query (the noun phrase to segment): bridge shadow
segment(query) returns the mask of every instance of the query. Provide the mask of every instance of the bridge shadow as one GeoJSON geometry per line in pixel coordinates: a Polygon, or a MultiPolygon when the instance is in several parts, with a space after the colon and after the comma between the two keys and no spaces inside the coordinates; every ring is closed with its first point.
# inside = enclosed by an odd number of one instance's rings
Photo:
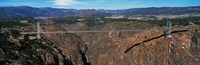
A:
{"type": "MultiPolygon", "coordinates": [[[[153,40],[160,38],[163,36],[166,36],[163,34],[161,35],[160,35],[156,37],[151,38],[143,41],[135,44],[130,47],[126,50],[125,51],[124,53],[126,53],[132,49],[133,48],[140,45],[153,40]]],[[[176,31],[172,31],[171,34],[172,34],[180,32],[185,32],[189,30],[178,30],[176,31]]]]}

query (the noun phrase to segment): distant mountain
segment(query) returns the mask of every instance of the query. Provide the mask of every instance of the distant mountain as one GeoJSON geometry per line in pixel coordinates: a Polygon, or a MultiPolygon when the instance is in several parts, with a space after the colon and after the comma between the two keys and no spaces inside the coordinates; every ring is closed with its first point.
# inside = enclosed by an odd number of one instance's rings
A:
{"type": "Polygon", "coordinates": [[[197,14],[198,13],[199,15],[200,11],[200,6],[195,6],[197,7],[163,7],[155,8],[157,7],[145,8],[138,8],[128,9],[123,12],[123,14],[132,15],[175,15],[186,14],[190,14],[188,13],[193,14],[197,14]]]}
{"type": "Polygon", "coordinates": [[[0,7],[0,18],[10,18],[25,17],[29,16],[34,17],[38,17],[42,16],[49,17],[61,17],[78,16],[85,17],[90,16],[107,15],[113,15],[111,14],[118,15],[172,15],[189,14],[200,14],[200,6],[186,7],[158,7],[142,8],[134,8],[130,9],[116,10],[106,10],[100,9],[102,10],[88,9],[81,10],[71,9],[62,9],[46,7],[44,8],[38,8],[26,6],[18,6],[16,7],[0,7]]]}
{"type": "Polygon", "coordinates": [[[26,6],[21,6],[17,7],[0,7],[0,18],[9,18],[24,17],[31,16],[31,17],[46,16],[50,17],[53,16],[63,16],[67,14],[71,14],[76,13],[76,10],[68,9],[63,9],[49,8],[37,8],[26,6]]]}

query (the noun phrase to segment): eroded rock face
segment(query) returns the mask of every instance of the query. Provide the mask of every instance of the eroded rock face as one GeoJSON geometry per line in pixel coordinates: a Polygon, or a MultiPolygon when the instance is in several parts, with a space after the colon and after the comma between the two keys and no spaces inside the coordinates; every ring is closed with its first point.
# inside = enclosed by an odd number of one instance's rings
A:
{"type": "MultiPolygon", "coordinates": [[[[194,30],[177,32],[172,34],[172,38],[165,38],[161,29],[152,29],[145,32],[139,32],[135,33],[131,32],[124,32],[126,33],[119,32],[97,33],[87,33],[65,34],[44,34],[45,37],[54,43],[67,58],[69,58],[74,65],[200,65],[200,33],[199,28],[195,28],[194,30]],[[127,49],[131,49],[129,50],[127,52],[127,49]]],[[[57,30],[61,30],[64,29],[57,26],[51,26],[43,29],[44,31],[57,30]],[[53,29],[48,29],[51,28],[53,29]]],[[[112,28],[116,28],[117,30],[117,27],[116,27],[111,24],[107,26],[112,29],[112,28]]]]}
{"type": "Polygon", "coordinates": [[[0,34],[1,38],[0,43],[0,64],[3,65],[72,65],[71,60],[70,60],[67,58],[65,58],[64,54],[61,53],[51,42],[45,39],[39,39],[41,40],[35,39],[30,39],[30,37],[34,37],[34,35],[26,35],[12,34],[15,33],[19,33],[19,30],[11,30],[7,29],[5,32],[1,33],[0,34]]]}

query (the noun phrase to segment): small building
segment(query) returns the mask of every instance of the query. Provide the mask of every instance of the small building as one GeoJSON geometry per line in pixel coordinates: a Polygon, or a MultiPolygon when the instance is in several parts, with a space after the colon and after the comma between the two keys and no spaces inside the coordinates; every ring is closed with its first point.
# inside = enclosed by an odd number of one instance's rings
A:
{"type": "Polygon", "coordinates": [[[30,36],[29,39],[32,40],[36,39],[38,38],[34,36],[30,36]]]}
{"type": "Polygon", "coordinates": [[[76,19],[79,21],[84,21],[86,19],[82,18],[80,19],[76,19]]]}
{"type": "Polygon", "coordinates": [[[100,23],[104,23],[106,21],[99,21],[100,23]]]}
{"type": "Polygon", "coordinates": [[[28,23],[28,20],[20,20],[20,23],[28,23]]]}
{"type": "Polygon", "coordinates": [[[193,25],[195,24],[191,21],[189,21],[189,25],[193,25]]]}

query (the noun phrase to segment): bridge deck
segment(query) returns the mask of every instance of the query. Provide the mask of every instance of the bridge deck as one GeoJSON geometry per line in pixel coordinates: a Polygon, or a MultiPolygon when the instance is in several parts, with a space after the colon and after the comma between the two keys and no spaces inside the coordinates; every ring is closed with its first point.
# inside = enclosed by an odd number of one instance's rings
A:
{"type": "Polygon", "coordinates": [[[60,31],[46,32],[22,32],[19,34],[31,34],[44,33],[99,33],[103,32],[101,33],[110,32],[138,32],[147,31],[145,30],[95,30],[91,31],[60,31]]]}

